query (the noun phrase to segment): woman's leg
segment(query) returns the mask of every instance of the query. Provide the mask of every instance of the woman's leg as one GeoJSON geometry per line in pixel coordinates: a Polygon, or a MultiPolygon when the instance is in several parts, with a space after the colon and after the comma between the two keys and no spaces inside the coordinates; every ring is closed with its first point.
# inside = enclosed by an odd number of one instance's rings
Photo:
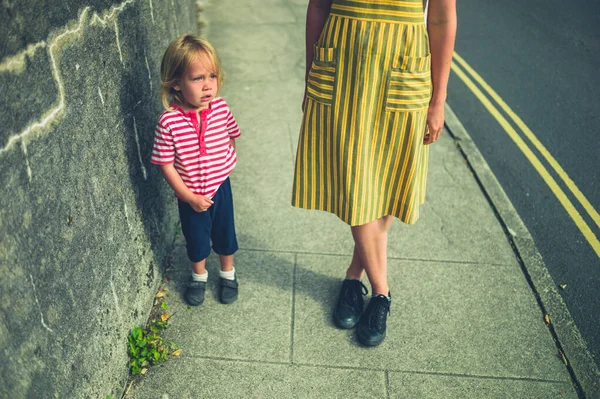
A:
{"type": "Polygon", "coordinates": [[[355,242],[352,260],[346,272],[346,278],[343,282],[334,314],[334,322],[338,327],[346,329],[353,328],[358,322],[363,312],[364,306],[363,294],[367,294],[367,288],[360,282],[366,270],[375,294],[381,293],[388,294],[386,272],[387,266],[386,261],[387,231],[392,220],[392,216],[387,216],[363,226],[351,227],[355,242]]]}
{"type": "Polygon", "coordinates": [[[391,302],[387,277],[387,232],[393,216],[385,216],[367,224],[351,228],[355,243],[355,247],[363,267],[369,279],[372,289],[372,296],[357,325],[357,333],[358,339],[363,345],[374,346],[380,345],[386,335],[386,324],[391,302]]]}
{"type": "Polygon", "coordinates": [[[346,275],[349,278],[359,279],[363,276],[363,272],[366,272],[372,288],[373,295],[379,294],[388,295],[389,289],[387,281],[387,232],[392,221],[393,217],[389,215],[366,224],[358,226],[352,226],[351,229],[355,244],[353,256],[352,260],[346,275]]]}
{"type": "Polygon", "coordinates": [[[346,278],[354,279],[358,280],[362,280],[364,273],[364,268],[360,259],[357,249],[356,244],[354,247],[353,256],[350,264],[346,272],[346,278]]]}

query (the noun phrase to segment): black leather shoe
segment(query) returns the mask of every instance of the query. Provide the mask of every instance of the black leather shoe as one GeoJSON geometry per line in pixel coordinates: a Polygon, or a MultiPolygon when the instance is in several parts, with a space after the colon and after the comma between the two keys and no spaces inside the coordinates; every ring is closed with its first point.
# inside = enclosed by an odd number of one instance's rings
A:
{"type": "Polygon", "coordinates": [[[198,281],[190,280],[184,296],[188,304],[192,306],[198,306],[202,304],[204,300],[206,287],[206,282],[202,282],[198,281]]]}
{"type": "Polygon", "coordinates": [[[387,317],[390,311],[391,299],[386,298],[386,296],[380,294],[371,298],[370,301],[361,317],[357,327],[357,334],[359,342],[367,346],[377,346],[383,341],[386,335],[386,327],[387,317]]]}
{"type": "Polygon", "coordinates": [[[364,302],[363,295],[367,295],[368,291],[364,284],[360,280],[352,279],[345,279],[343,282],[337,304],[333,316],[335,324],[340,328],[345,329],[350,329],[356,326],[364,309],[364,302]]]}
{"type": "Polygon", "coordinates": [[[226,304],[230,304],[236,301],[238,297],[238,284],[237,279],[229,280],[224,278],[220,278],[219,289],[219,299],[221,303],[226,304]]]}

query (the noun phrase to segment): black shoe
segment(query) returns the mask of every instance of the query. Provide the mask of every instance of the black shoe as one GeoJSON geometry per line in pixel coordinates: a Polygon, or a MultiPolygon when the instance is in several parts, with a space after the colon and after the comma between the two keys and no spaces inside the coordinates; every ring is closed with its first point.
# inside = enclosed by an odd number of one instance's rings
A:
{"type": "Polygon", "coordinates": [[[359,320],[364,308],[364,302],[363,295],[367,295],[368,291],[364,284],[360,280],[352,279],[345,279],[342,284],[340,293],[333,317],[335,323],[339,328],[348,329],[355,327],[359,320]]]}
{"type": "Polygon", "coordinates": [[[377,346],[383,341],[386,335],[386,327],[387,317],[390,311],[391,299],[386,298],[386,296],[380,294],[371,298],[369,303],[358,324],[357,330],[357,334],[359,342],[367,346],[377,346]]]}
{"type": "Polygon", "coordinates": [[[221,303],[226,304],[230,304],[236,301],[238,297],[238,284],[237,279],[229,280],[224,278],[220,278],[219,289],[219,299],[221,303]]]}
{"type": "Polygon", "coordinates": [[[184,296],[188,304],[192,306],[197,306],[201,305],[204,301],[206,286],[206,282],[202,282],[198,281],[190,280],[184,296]]]}

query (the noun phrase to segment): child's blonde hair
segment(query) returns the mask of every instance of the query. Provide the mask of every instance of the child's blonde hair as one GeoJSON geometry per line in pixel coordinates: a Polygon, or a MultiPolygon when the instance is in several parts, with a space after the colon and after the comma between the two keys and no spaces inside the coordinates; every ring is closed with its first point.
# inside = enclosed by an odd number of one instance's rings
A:
{"type": "Polygon", "coordinates": [[[205,54],[208,58],[214,69],[213,73],[217,74],[218,87],[217,94],[224,81],[224,74],[222,70],[219,57],[213,46],[205,39],[195,35],[185,34],[174,41],[169,45],[163,56],[161,64],[161,95],[162,103],[165,109],[170,109],[170,104],[173,103],[180,105],[185,102],[180,92],[177,91],[172,87],[177,85],[190,64],[197,59],[200,54],[205,54]]]}

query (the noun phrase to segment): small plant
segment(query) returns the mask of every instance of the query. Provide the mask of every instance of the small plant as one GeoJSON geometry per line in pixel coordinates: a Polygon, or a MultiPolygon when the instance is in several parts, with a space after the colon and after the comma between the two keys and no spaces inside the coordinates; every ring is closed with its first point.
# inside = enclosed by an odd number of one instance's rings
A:
{"type": "Polygon", "coordinates": [[[166,296],[164,290],[156,294],[155,305],[160,304],[160,308],[157,306],[153,309],[150,319],[146,328],[133,327],[128,337],[128,351],[130,359],[130,371],[133,375],[146,373],[148,367],[165,361],[169,358],[169,354],[176,356],[181,355],[181,350],[177,348],[177,345],[171,341],[163,339],[159,333],[168,327],[168,322],[171,316],[165,312],[168,310],[168,304],[161,300],[166,296]]]}

